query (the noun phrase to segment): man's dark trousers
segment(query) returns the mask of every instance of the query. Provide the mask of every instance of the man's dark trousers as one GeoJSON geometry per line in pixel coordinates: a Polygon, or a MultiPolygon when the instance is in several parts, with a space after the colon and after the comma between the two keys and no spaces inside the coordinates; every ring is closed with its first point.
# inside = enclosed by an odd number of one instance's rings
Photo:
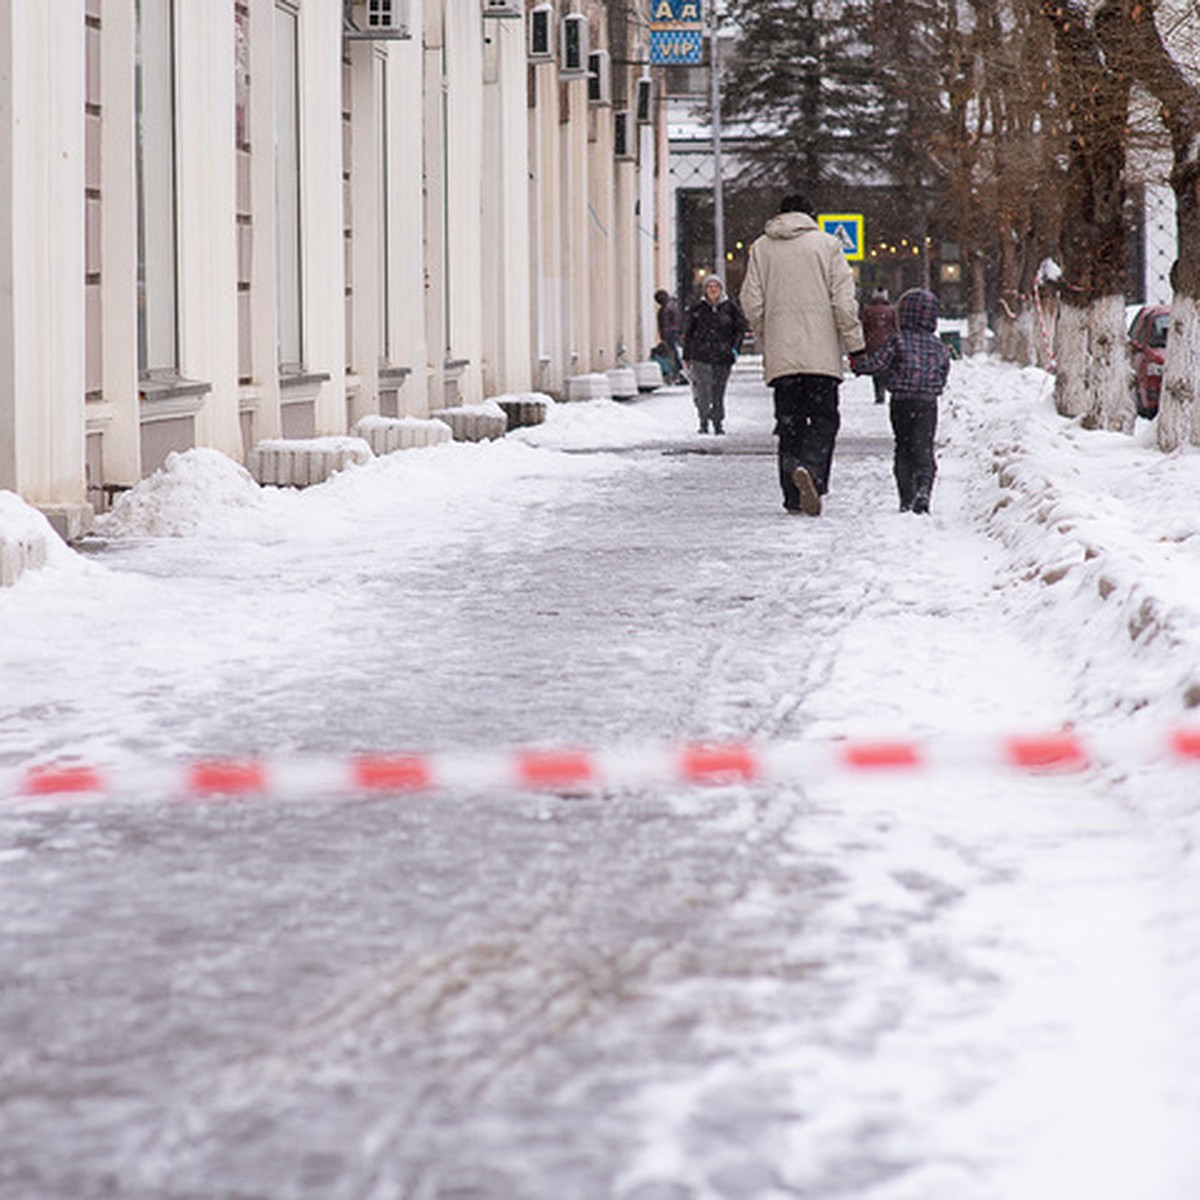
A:
{"type": "Polygon", "coordinates": [[[800,508],[800,500],[792,476],[795,469],[802,466],[809,472],[820,495],[827,493],[833,453],[840,424],[839,401],[840,380],[828,375],[796,374],[776,377],[773,381],[779,472],[785,507],[792,511],[800,508]]]}

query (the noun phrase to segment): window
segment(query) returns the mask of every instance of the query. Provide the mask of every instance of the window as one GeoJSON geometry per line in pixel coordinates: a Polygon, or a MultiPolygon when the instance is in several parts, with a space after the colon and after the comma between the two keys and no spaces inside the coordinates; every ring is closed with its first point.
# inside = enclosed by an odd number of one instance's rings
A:
{"type": "Polygon", "coordinates": [[[137,135],[138,239],[138,274],[137,279],[139,372],[172,372],[178,369],[177,223],[176,214],[174,43],[174,0],[136,0],[137,39],[135,74],[137,135]]]}
{"type": "Polygon", "coordinates": [[[560,61],[560,74],[565,77],[585,78],[587,71],[588,47],[588,34],[585,15],[580,14],[568,14],[562,18],[561,31],[562,43],[560,61]]]}
{"type": "Polygon", "coordinates": [[[297,10],[289,4],[279,3],[275,11],[275,48],[276,108],[275,151],[276,173],[279,366],[282,371],[299,371],[303,363],[300,170],[300,134],[298,76],[299,31],[297,10]]]}
{"type": "Polygon", "coordinates": [[[367,28],[389,30],[399,28],[407,24],[401,11],[402,5],[395,0],[367,0],[366,12],[367,16],[367,28]]]}
{"type": "Polygon", "coordinates": [[[652,122],[653,85],[651,79],[647,78],[637,80],[636,105],[636,115],[638,123],[644,124],[652,122]]]}
{"type": "Polygon", "coordinates": [[[596,104],[609,104],[611,100],[611,81],[610,58],[608,51],[600,50],[588,54],[588,100],[596,104]]]}
{"type": "Polygon", "coordinates": [[[553,56],[551,37],[551,25],[553,11],[550,5],[538,5],[530,11],[528,28],[529,46],[529,58],[537,60],[551,60],[553,56]]]}
{"type": "Polygon", "coordinates": [[[623,160],[628,160],[634,157],[632,143],[630,135],[630,113],[626,110],[619,110],[614,113],[614,153],[617,158],[623,160]]]}

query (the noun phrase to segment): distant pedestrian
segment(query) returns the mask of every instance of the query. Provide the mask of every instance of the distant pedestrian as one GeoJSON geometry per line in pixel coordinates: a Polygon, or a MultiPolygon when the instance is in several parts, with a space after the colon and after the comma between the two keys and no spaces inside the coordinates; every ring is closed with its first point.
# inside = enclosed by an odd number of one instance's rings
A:
{"type": "Polygon", "coordinates": [[[857,310],[854,280],[839,241],[819,228],[815,206],[802,194],[784,196],[779,213],[768,220],[763,233],[751,247],[740,301],[763,354],[764,377],[774,390],[779,475],[786,510],[819,516],[828,485],[839,422],[839,388],[844,373],[843,354],[863,350],[864,340],[857,310]]]}
{"type": "MultiPolygon", "coordinates": [[[[886,289],[879,288],[873,293],[863,309],[861,316],[867,354],[871,354],[880,349],[898,328],[896,312],[890,301],[886,289]]],[[[876,404],[883,404],[886,398],[886,385],[884,376],[881,371],[872,377],[876,404]]]]}
{"type": "Polygon", "coordinates": [[[684,364],[692,385],[694,402],[698,413],[700,434],[708,433],[711,423],[713,434],[724,434],[724,399],[727,382],[749,326],[737,302],[725,295],[723,281],[714,274],[705,279],[702,298],[688,310],[682,346],[684,364]]]}
{"type": "Polygon", "coordinates": [[[658,305],[657,324],[661,343],[666,346],[670,356],[671,368],[669,373],[665,375],[665,382],[669,384],[683,383],[682,362],[680,352],[680,343],[683,325],[682,313],[674,298],[666,291],[661,289],[655,293],[654,299],[658,305]]]}
{"type": "Polygon", "coordinates": [[[934,293],[924,289],[912,289],[898,298],[898,329],[878,351],[851,356],[852,369],[858,374],[884,375],[890,396],[890,419],[895,438],[894,469],[901,511],[928,513],[936,468],[934,443],[938,411],[938,398],[945,385],[950,365],[950,352],[937,336],[938,302],[934,293]]]}

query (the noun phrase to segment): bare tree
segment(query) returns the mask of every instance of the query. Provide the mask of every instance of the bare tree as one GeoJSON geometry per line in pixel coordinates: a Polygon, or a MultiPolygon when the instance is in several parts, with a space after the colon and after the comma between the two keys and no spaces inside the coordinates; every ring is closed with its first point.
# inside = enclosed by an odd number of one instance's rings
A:
{"type": "Polygon", "coordinates": [[[1162,6],[1150,0],[1106,0],[1097,16],[1097,26],[1110,59],[1142,84],[1158,101],[1160,118],[1169,134],[1173,153],[1171,181],[1176,200],[1178,228],[1178,257],[1172,272],[1173,289],[1172,322],[1160,400],[1157,433],[1160,446],[1169,452],[1188,440],[1200,445],[1200,174],[1200,88],[1184,71],[1164,41],[1161,28],[1162,6]]]}
{"type": "Polygon", "coordinates": [[[997,272],[996,350],[1004,358],[1026,364],[1050,365],[1051,351],[1045,335],[1048,319],[1037,290],[1039,268],[1057,246],[1061,224],[1065,147],[1053,86],[1054,45],[1049,25],[1022,0],[970,0],[970,23],[962,38],[961,97],[954,102],[961,167],[951,181],[952,194],[958,195],[958,220],[972,273],[970,322],[978,328],[985,322],[984,267],[990,260],[997,272]]]}
{"type": "Polygon", "coordinates": [[[1056,51],[1055,80],[1061,99],[1069,146],[1062,245],[1064,278],[1055,341],[1056,373],[1055,402],[1061,415],[1081,418],[1085,426],[1132,431],[1136,414],[1128,385],[1124,321],[1124,295],[1127,267],[1124,167],[1131,80],[1108,62],[1086,5],[1078,0],[1040,0],[1041,11],[1054,27],[1056,51]]]}

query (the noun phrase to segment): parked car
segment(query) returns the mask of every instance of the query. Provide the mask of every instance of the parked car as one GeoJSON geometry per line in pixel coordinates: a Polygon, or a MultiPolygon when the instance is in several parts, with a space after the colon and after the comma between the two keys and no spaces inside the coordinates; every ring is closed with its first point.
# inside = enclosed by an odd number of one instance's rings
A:
{"type": "Polygon", "coordinates": [[[1171,310],[1169,306],[1150,305],[1139,308],[1130,325],[1128,335],[1128,345],[1134,380],[1136,410],[1139,416],[1152,419],[1158,411],[1165,352],[1171,319],[1171,310]]]}

